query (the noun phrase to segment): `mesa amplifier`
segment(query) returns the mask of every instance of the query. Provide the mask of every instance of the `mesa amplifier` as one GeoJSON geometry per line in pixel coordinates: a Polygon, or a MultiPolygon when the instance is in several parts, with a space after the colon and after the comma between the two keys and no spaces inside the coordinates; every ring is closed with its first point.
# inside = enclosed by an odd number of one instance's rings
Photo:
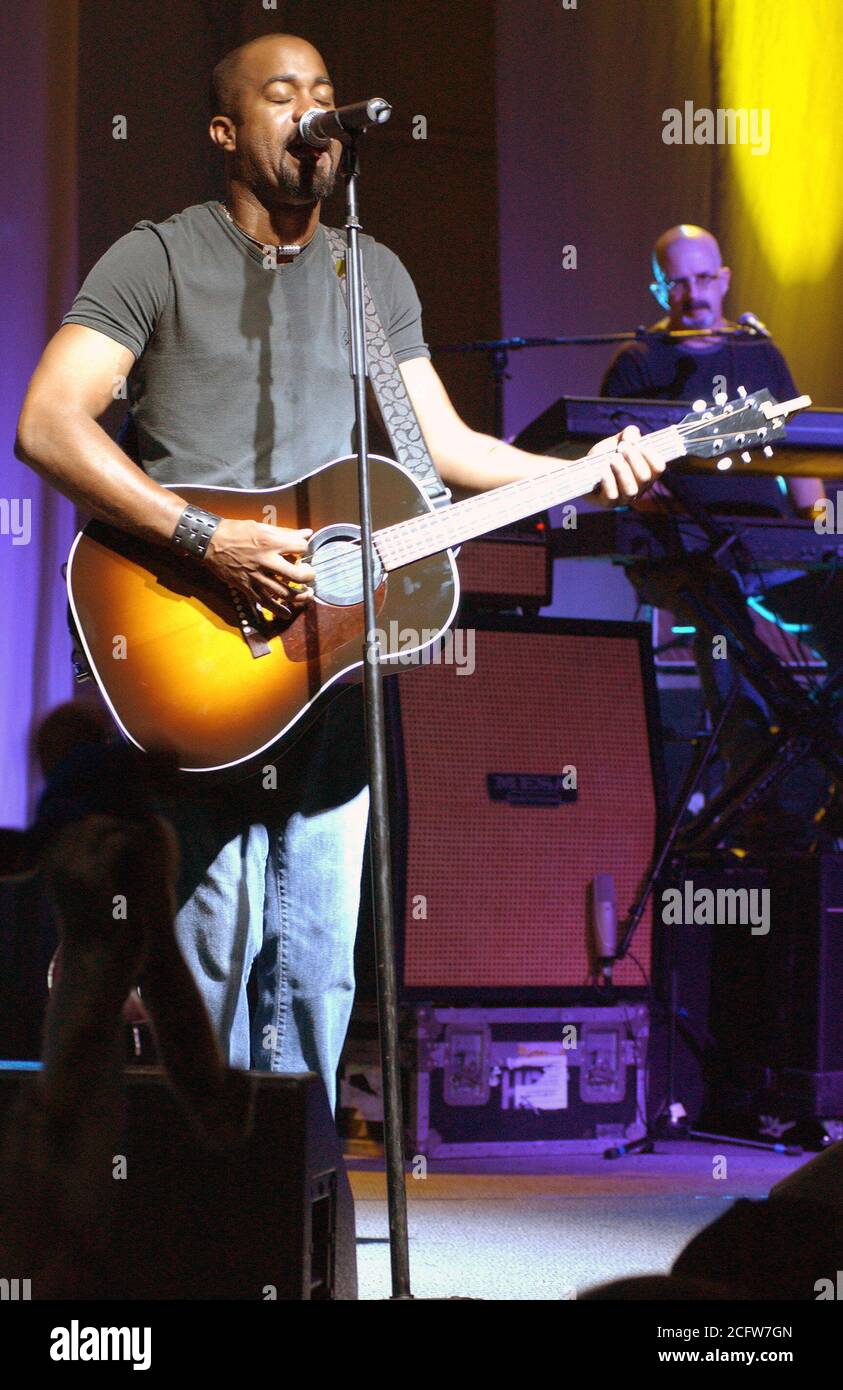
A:
{"type": "MultiPolygon", "coordinates": [[[[656,697],[648,628],[646,624],[489,616],[477,616],[459,644],[461,663],[421,666],[390,682],[390,732],[393,756],[393,833],[397,874],[400,980],[405,996],[469,1002],[559,998],[559,989],[587,987],[593,971],[589,934],[588,890],[597,873],[614,875],[619,916],[633,902],[649,863],[657,832],[662,784],[656,697]]],[[[646,915],[634,940],[635,963],[628,958],[615,969],[617,985],[643,986],[650,961],[650,915],[646,915]]]]}
{"type": "Polygon", "coordinates": [[[496,535],[468,542],[461,547],[458,560],[461,592],[469,601],[473,609],[506,606],[518,606],[534,613],[551,602],[552,586],[552,560],[547,540],[547,531],[543,523],[538,524],[542,527],[531,534],[496,535]]]}

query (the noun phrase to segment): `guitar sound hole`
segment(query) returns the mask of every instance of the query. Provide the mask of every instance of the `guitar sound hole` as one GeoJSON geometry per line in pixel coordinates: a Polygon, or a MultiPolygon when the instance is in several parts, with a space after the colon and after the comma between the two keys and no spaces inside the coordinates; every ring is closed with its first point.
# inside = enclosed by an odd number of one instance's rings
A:
{"type": "MultiPolygon", "coordinates": [[[[348,606],[363,603],[360,527],[349,524],[339,524],[323,528],[312,538],[308,561],[317,574],[314,589],[317,599],[335,606],[348,606]]],[[[382,583],[384,569],[375,556],[375,589],[382,583]]]]}

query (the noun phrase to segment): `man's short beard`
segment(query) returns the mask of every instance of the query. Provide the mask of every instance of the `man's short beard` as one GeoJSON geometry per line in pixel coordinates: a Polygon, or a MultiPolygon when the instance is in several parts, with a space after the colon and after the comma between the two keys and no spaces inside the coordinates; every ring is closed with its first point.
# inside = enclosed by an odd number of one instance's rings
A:
{"type": "Polygon", "coordinates": [[[310,174],[301,169],[295,173],[282,166],[278,176],[278,187],[287,194],[305,201],[317,202],[329,197],[333,191],[336,179],[336,172],[332,167],[325,172],[315,168],[310,174]]]}

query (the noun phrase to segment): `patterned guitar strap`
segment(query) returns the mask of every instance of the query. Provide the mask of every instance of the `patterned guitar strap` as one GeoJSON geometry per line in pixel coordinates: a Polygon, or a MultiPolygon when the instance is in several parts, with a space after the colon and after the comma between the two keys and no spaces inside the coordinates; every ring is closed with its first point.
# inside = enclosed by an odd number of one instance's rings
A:
{"type": "MultiPolygon", "coordinates": [[[[364,306],[369,375],[383,422],[396,458],[419,482],[434,506],[441,507],[449,503],[451,494],[440,477],[428,450],[418,421],[367,282],[364,276],[364,306]]],[[[347,283],[345,271],[346,241],[344,233],[337,228],[325,227],[343,300],[347,303],[347,283]]]]}

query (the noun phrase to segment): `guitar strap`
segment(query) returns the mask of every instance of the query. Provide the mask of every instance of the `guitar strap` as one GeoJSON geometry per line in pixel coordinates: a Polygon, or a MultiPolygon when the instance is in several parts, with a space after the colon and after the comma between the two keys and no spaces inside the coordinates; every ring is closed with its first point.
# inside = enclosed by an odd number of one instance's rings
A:
{"type": "MultiPolygon", "coordinates": [[[[383,422],[396,458],[418,481],[435,507],[443,507],[450,502],[451,494],[440,477],[430,454],[368,284],[364,275],[364,306],[369,375],[383,422]]],[[[341,293],[347,304],[347,283],[345,271],[346,243],[345,233],[336,228],[325,227],[341,293]]]]}

